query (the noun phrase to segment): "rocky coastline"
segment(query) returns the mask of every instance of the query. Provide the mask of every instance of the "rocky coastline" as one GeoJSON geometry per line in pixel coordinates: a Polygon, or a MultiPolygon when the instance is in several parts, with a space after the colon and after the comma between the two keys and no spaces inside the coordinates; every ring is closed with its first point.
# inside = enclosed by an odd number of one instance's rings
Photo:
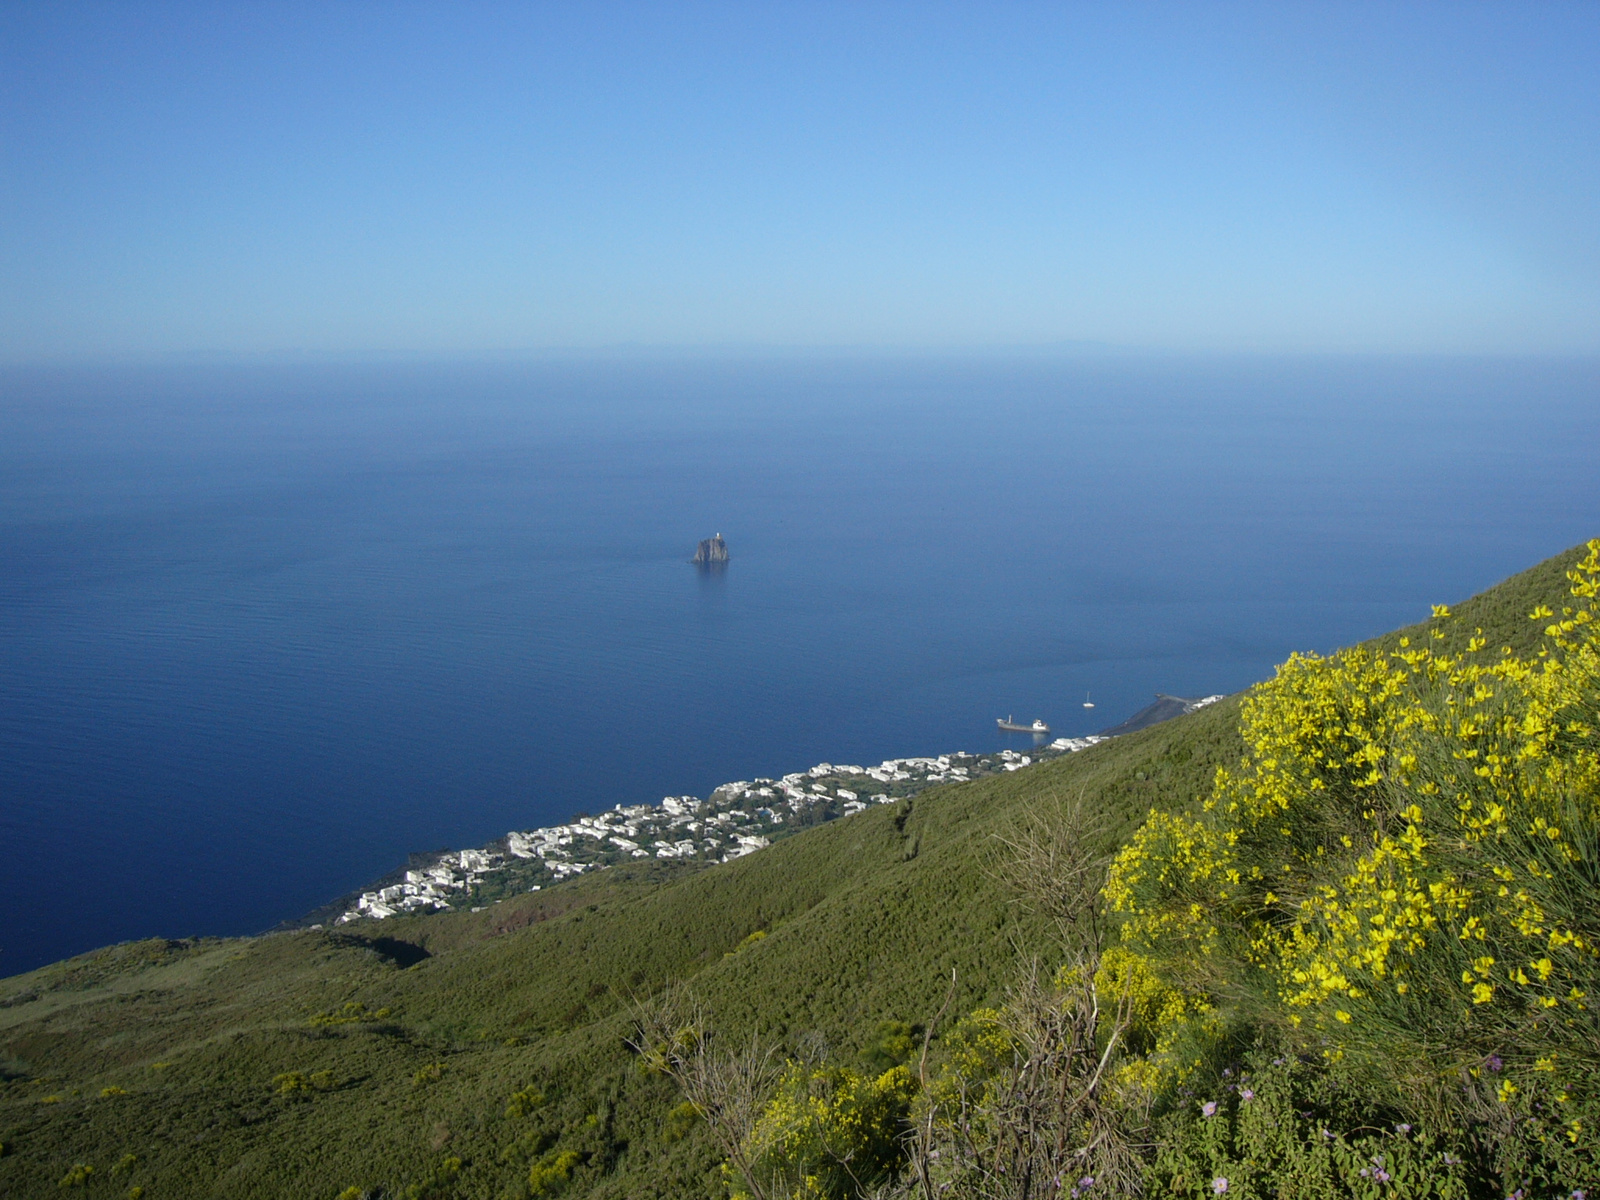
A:
{"type": "Polygon", "coordinates": [[[885,760],[873,767],[824,763],[780,777],[723,783],[706,797],[667,796],[659,804],[619,804],[598,815],[582,813],[563,824],[512,832],[480,848],[412,853],[402,867],[278,929],[313,928],[384,919],[401,914],[477,910],[515,895],[540,890],[587,872],[642,858],[670,860],[705,867],[753,853],[781,838],[828,821],[847,818],[876,804],[892,803],[937,786],[1015,771],[1196,710],[1222,699],[1220,694],[1192,700],[1158,693],[1156,702],[1119,725],[1083,738],[1059,738],[1025,753],[1009,749],[979,755],[966,752],[885,760]]]}
{"type": "Polygon", "coordinates": [[[1038,762],[1087,749],[1103,737],[1061,738],[1025,753],[1009,749],[987,754],[958,753],[886,760],[872,767],[823,763],[777,778],[724,783],[705,797],[667,796],[658,804],[620,804],[598,815],[581,814],[565,824],[512,832],[480,848],[413,853],[406,864],[365,886],[278,928],[287,929],[349,924],[409,913],[476,910],[516,894],[539,890],[581,874],[640,858],[671,859],[694,865],[712,865],[758,851],[778,839],[827,821],[847,818],[876,804],[891,803],[934,787],[1023,769],[1038,762]]]}

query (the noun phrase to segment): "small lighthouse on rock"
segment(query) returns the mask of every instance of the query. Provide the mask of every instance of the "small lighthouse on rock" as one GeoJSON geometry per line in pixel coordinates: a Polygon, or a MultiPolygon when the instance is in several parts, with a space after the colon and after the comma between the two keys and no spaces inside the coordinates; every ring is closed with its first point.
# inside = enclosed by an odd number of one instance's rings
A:
{"type": "Polygon", "coordinates": [[[719,531],[712,538],[701,540],[692,562],[700,566],[727,564],[729,557],[726,543],[719,531]]]}

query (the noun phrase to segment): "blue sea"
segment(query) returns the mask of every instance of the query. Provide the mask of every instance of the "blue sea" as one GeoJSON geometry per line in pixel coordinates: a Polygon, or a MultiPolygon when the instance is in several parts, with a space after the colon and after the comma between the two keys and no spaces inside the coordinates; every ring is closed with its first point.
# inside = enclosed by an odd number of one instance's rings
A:
{"type": "Polygon", "coordinates": [[[1460,599],[1600,531],[1600,363],[1588,360],[1123,357],[602,357],[526,362],[5,369],[0,387],[0,975],[123,938],[258,932],[368,882],[415,850],[467,846],[593,810],[834,762],[997,747],[996,716],[1040,717],[1073,736],[1118,722],[1162,692],[1192,696],[1243,689],[1296,649],[1327,650],[1425,616],[1428,603],[1460,599]],[[704,575],[688,563],[698,540],[719,531],[732,551],[727,571],[704,575]]]}

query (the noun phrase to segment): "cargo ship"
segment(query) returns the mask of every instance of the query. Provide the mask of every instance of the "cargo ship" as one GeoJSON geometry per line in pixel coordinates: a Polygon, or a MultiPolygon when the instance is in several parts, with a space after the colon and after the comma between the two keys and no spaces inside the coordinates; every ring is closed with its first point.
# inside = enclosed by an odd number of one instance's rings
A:
{"type": "Polygon", "coordinates": [[[1003,719],[997,719],[997,726],[1001,731],[1040,734],[1048,734],[1050,730],[1047,724],[1038,718],[1030,725],[1015,723],[1012,716],[1003,719]]]}

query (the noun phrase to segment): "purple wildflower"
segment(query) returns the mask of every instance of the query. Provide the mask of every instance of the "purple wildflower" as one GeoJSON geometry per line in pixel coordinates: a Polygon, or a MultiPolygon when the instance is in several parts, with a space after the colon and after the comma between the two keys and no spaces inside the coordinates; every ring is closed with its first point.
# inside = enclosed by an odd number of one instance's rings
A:
{"type": "Polygon", "coordinates": [[[1212,1101],[1207,1101],[1200,1105],[1202,1116],[1205,1118],[1210,1118],[1215,1115],[1217,1108],[1216,1102],[1212,1101]]]}
{"type": "Polygon", "coordinates": [[[1229,1187],[1229,1180],[1225,1177],[1218,1177],[1213,1180],[1212,1184],[1213,1192],[1219,1195],[1227,1192],[1229,1187]]]}
{"type": "Polygon", "coordinates": [[[1491,1054],[1486,1061],[1486,1064],[1492,1072],[1498,1072],[1502,1070],[1504,1064],[1499,1055],[1491,1054]]]}
{"type": "Polygon", "coordinates": [[[1254,1099],[1255,1094],[1252,1089],[1246,1088],[1242,1088],[1239,1094],[1242,1101],[1247,1102],[1254,1099]]]}

